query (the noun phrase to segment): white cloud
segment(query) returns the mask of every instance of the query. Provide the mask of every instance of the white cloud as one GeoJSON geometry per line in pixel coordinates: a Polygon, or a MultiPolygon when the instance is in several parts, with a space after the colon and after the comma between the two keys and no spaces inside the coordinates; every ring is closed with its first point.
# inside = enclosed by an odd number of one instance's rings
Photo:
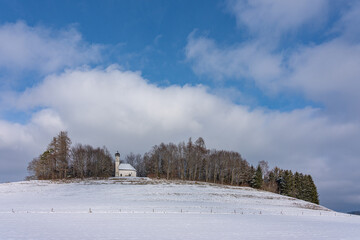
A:
{"type": "MultiPolygon", "coordinates": [[[[190,34],[186,48],[186,58],[192,65],[194,72],[199,75],[205,75],[216,81],[221,78],[223,81],[236,79],[240,81],[253,81],[265,94],[290,91],[299,93],[309,100],[322,104],[327,112],[342,118],[357,119],[360,115],[360,109],[356,106],[360,99],[360,82],[358,77],[360,73],[360,44],[355,24],[359,21],[360,4],[353,4],[343,14],[332,31],[339,33],[334,37],[318,44],[304,45],[298,45],[275,52],[272,47],[260,44],[268,39],[263,36],[237,44],[219,47],[217,43],[211,39],[190,34]]],[[[248,10],[253,18],[258,15],[260,19],[266,18],[265,27],[275,21],[283,22],[286,26],[278,26],[274,23],[274,28],[279,28],[279,32],[284,32],[288,26],[295,29],[315,15],[312,11],[320,11],[325,1],[315,1],[314,6],[306,1],[296,1],[296,4],[292,1],[283,5],[283,1],[253,1],[246,3],[242,1],[235,1],[233,11],[237,12],[238,16],[246,18],[248,10]],[[304,11],[305,6],[315,8],[307,15],[303,16],[304,19],[286,21],[288,17],[282,17],[283,8],[289,8],[290,14],[293,10],[297,3],[304,7],[299,7],[300,12],[304,11]],[[295,5],[289,7],[290,2],[295,5]]],[[[257,22],[245,21],[249,28],[256,28],[257,22]]]]}
{"type": "Polygon", "coordinates": [[[65,128],[65,126],[57,113],[50,109],[43,109],[33,114],[30,122],[24,125],[17,123],[7,122],[9,121],[0,120],[0,149],[11,149],[15,151],[20,150],[24,150],[24,148],[29,148],[26,150],[30,150],[34,148],[39,151],[39,147],[44,148],[47,146],[38,146],[39,143],[44,143],[43,136],[51,136],[61,130],[65,128]]]}
{"type": "Polygon", "coordinates": [[[358,27],[357,27],[360,22],[360,2],[350,4],[351,7],[345,11],[333,30],[338,32],[337,37],[325,42],[316,45],[308,46],[302,46],[292,53],[288,60],[288,64],[290,73],[284,84],[285,86],[300,90],[310,99],[323,103],[326,107],[327,111],[337,115],[337,117],[358,119],[360,115],[360,109],[356,106],[360,99],[359,90],[360,92],[360,83],[359,79],[360,73],[360,69],[359,65],[360,59],[360,43],[358,27]]]}
{"type": "Polygon", "coordinates": [[[324,103],[326,107],[337,113],[341,112],[357,116],[360,116],[360,111],[356,106],[360,99],[358,92],[360,91],[360,83],[359,79],[360,73],[360,69],[359,65],[360,59],[360,44],[351,44],[340,39],[337,39],[330,42],[315,46],[301,48],[298,52],[293,54],[290,59],[289,64],[291,71],[286,84],[290,87],[302,90],[310,99],[324,103]]]}
{"type": "Polygon", "coordinates": [[[38,71],[43,74],[50,73],[68,67],[72,67],[93,62],[97,62],[101,56],[100,55],[101,45],[89,44],[83,41],[81,35],[76,29],[72,28],[60,31],[56,31],[51,29],[39,26],[35,27],[28,26],[25,22],[20,22],[4,24],[0,26],[0,69],[17,72],[27,70],[31,70],[38,71]]]}
{"type": "Polygon", "coordinates": [[[47,145],[50,141],[57,133],[65,128],[65,126],[57,113],[50,109],[43,109],[33,114],[32,119],[26,124],[13,123],[8,121],[0,120],[0,182],[15,180],[20,180],[26,176],[26,171],[27,163],[44,151],[47,145]]]}
{"type": "MultiPolygon", "coordinates": [[[[359,142],[360,130],[356,123],[334,123],[326,117],[321,115],[317,109],[308,108],[285,112],[256,109],[250,110],[244,106],[234,104],[209,93],[204,86],[177,86],[161,87],[151,84],[141,77],[140,73],[119,70],[115,65],[105,69],[85,69],[68,71],[60,75],[53,75],[47,78],[39,85],[19,94],[11,107],[25,111],[32,109],[44,108],[34,114],[31,121],[24,125],[2,121],[0,125],[1,133],[0,150],[2,154],[1,166],[15,165],[26,169],[26,163],[42,151],[58,131],[67,129],[73,142],[89,143],[95,146],[106,146],[113,152],[119,150],[123,155],[131,151],[143,153],[148,150],[155,144],[162,142],[178,142],[191,137],[195,138],[201,136],[206,140],[208,147],[233,150],[238,151],[252,163],[265,159],[274,165],[313,174],[317,182],[323,184],[332,179],[334,174],[342,174],[346,180],[348,167],[360,167],[353,157],[360,154],[358,147],[354,143],[359,142]],[[24,149],[13,148],[16,144],[24,149]],[[342,167],[337,167],[340,158],[342,167]]],[[[351,182],[360,180],[358,176],[351,176],[351,182]]]]}
{"type": "Polygon", "coordinates": [[[298,28],[307,25],[307,27],[313,27],[322,22],[327,13],[327,0],[277,0],[273,1],[263,0],[232,0],[228,2],[228,8],[231,13],[235,15],[238,26],[246,26],[252,33],[262,35],[268,37],[280,37],[282,34],[290,32],[296,32],[298,28]]]}
{"type": "Polygon", "coordinates": [[[260,87],[265,87],[269,89],[272,87],[271,82],[280,78],[282,73],[282,67],[281,69],[282,60],[281,56],[272,54],[260,44],[253,42],[222,48],[218,47],[214,41],[205,37],[196,37],[194,32],[189,36],[187,45],[185,50],[187,59],[189,61],[193,64],[193,70],[200,75],[207,75],[216,80],[222,80],[230,78],[235,78],[243,80],[255,80],[260,87]]]}

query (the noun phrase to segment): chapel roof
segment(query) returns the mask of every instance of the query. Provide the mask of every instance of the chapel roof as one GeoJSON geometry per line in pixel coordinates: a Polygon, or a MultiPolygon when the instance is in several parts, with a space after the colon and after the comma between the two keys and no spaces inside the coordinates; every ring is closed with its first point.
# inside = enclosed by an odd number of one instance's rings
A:
{"type": "Polygon", "coordinates": [[[136,171],[136,170],[131,164],[125,163],[121,163],[119,166],[119,170],[129,170],[136,171]]]}

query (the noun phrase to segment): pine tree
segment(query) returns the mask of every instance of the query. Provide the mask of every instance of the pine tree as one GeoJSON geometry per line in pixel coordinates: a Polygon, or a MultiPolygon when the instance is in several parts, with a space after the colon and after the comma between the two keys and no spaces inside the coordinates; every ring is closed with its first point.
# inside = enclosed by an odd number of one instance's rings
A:
{"type": "Polygon", "coordinates": [[[246,182],[251,188],[253,180],[253,179],[255,172],[255,168],[251,165],[248,171],[247,170],[246,178],[246,182]]]}
{"type": "Polygon", "coordinates": [[[287,193],[286,195],[288,196],[295,197],[295,187],[294,178],[293,174],[291,170],[289,170],[287,176],[286,182],[287,182],[286,186],[287,190],[286,188],[287,193]]]}
{"type": "Polygon", "coordinates": [[[303,200],[305,199],[306,183],[305,177],[301,172],[299,175],[299,184],[298,182],[299,187],[298,192],[298,197],[296,197],[303,200]]]}
{"type": "Polygon", "coordinates": [[[316,185],[315,185],[311,176],[312,175],[308,175],[309,189],[310,193],[309,194],[309,201],[316,204],[319,204],[318,192],[317,191],[316,185]]]}
{"type": "Polygon", "coordinates": [[[288,171],[286,170],[287,171],[282,171],[281,175],[280,176],[277,181],[279,186],[279,193],[283,195],[287,195],[288,194],[287,189],[287,179],[288,171]]]}
{"type": "Polygon", "coordinates": [[[301,185],[300,174],[297,172],[295,172],[294,177],[294,197],[300,199],[301,197],[301,185]]]}
{"type": "Polygon", "coordinates": [[[262,187],[263,183],[262,172],[261,167],[259,164],[253,176],[251,183],[251,187],[259,189],[262,187]]]}

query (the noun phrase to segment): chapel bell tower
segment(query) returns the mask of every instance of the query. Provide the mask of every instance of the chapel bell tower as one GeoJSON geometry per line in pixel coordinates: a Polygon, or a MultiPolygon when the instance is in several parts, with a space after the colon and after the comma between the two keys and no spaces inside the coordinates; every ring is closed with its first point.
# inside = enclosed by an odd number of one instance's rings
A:
{"type": "Polygon", "coordinates": [[[115,177],[119,177],[119,171],[120,157],[120,153],[117,151],[115,154],[115,177]]]}

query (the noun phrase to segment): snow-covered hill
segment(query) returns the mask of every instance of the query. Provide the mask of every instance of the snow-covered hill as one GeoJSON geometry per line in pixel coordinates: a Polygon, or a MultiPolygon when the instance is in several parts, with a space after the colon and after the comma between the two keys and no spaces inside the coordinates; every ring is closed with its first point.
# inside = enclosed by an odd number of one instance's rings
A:
{"type": "Polygon", "coordinates": [[[317,205],[292,198],[249,188],[226,186],[196,182],[154,180],[137,178],[138,179],[119,179],[76,181],[67,183],[46,181],[29,181],[0,184],[0,239],[155,239],[263,239],[357,239],[360,235],[360,217],[352,215],[338,213],[317,205]]]}

